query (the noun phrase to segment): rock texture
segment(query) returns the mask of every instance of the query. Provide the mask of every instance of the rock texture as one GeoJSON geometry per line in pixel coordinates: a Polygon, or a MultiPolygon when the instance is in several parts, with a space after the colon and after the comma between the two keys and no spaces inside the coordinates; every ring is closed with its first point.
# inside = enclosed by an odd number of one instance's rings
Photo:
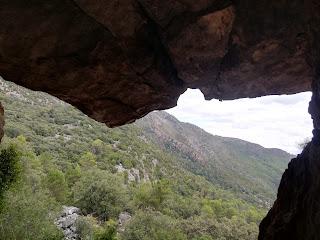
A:
{"type": "Polygon", "coordinates": [[[313,71],[308,61],[311,50],[311,41],[318,42],[310,34],[309,20],[318,17],[319,13],[300,0],[289,1],[267,0],[256,1],[252,0],[202,0],[198,1],[186,0],[54,0],[50,1],[32,0],[1,0],[0,18],[0,74],[6,79],[35,90],[45,91],[74,105],[90,116],[110,126],[115,126],[133,121],[153,110],[174,107],[179,96],[188,87],[201,89],[206,98],[231,99],[246,97],[254,97],[271,94],[286,94],[309,90],[313,71]]]}
{"type": "Polygon", "coordinates": [[[310,41],[311,50],[308,56],[308,61],[313,71],[313,80],[312,87],[313,95],[309,107],[309,112],[313,120],[314,127],[312,140],[298,157],[292,160],[282,178],[278,193],[277,200],[265,219],[261,222],[260,229],[259,240],[318,240],[320,237],[320,207],[319,203],[320,179],[320,41],[320,6],[319,2],[310,0],[304,2],[308,13],[307,20],[309,29],[308,34],[310,41]]]}
{"type": "Polygon", "coordinates": [[[64,237],[65,240],[79,240],[80,238],[77,232],[77,228],[76,224],[77,220],[79,217],[81,212],[79,208],[73,207],[64,206],[62,212],[60,216],[55,222],[56,225],[63,231],[64,237]]]}
{"type": "Polygon", "coordinates": [[[118,226],[117,231],[118,233],[123,232],[124,232],[126,224],[130,221],[132,216],[131,215],[130,213],[126,212],[122,212],[119,214],[118,221],[118,226]]]}
{"type": "Polygon", "coordinates": [[[320,205],[319,207],[320,197],[319,193],[320,191],[320,145],[313,142],[309,144],[303,152],[296,158],[292,160],[284,174],[280,185],[277,199],[267,216],[262,222],[260,226],[260,233],[259,240],[290,240],[315,240],[319,239],[320,233],[320,205]]]}

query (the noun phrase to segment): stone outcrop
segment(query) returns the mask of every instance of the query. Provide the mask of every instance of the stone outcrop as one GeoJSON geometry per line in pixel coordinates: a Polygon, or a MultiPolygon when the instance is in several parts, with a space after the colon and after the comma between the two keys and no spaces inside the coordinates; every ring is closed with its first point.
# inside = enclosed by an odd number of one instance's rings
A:
{"type": "Polygon", "coordinates": [[[141,181],[144,182],[148,182],[150,181],[149,176],[146,170],[144,168],[141,172],[140,170],[136,168],[132,168],[128,169],[124,168],[122,164],[120,162],[119,164],[115,166],[117,173],[122,173],[126,174],[128,183],[129,182],[135,182],[140,183],[141,181]]]}
{"type": "Polygon", "coordinates": [[[75,207],[70,207],[64,206],[60,216],[58,218],[55,222],[58,228],[59,228],[63,231],[64,237],[65,240],[80,240],[79,236],[77,232],[77,220],[79,217],[81,213],[80,209],[75,207]]]}
{"type": "Polygon", "coordinates": [[[130,221],[132,217],[130,213],[126,212],[122,212],[119,214],[118,221],[118,225],[117,232],[119,233],[124,232],[126,224],[130,221]]]}
{"type": "Polygon", "coordinates": [[[303,1],[251,0],[203,0],[199,1],[183,0],[54,0],[50,1],[2,0],[0,11],[0,74],[6,79],[32,89],[44,91],[72,104],[90,116],[110,126],[115,126],[133,121],[153,110],[174,107],[179,96],[188,87],[201,89],[206,98],[231,99],[246,97],[254,97],[271,94],[286,94],[309,90],[313,72],[309,57],[313,40],[317,44],[318,36],[310,35],[310,25],[320,14],[303,1]]]}

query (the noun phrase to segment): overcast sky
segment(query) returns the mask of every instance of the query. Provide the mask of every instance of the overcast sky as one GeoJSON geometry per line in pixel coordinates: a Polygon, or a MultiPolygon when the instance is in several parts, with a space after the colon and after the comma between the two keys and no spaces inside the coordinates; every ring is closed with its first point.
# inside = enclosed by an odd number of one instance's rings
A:
{"type": "Polygon", "coordinates": [[[312,94],[309,92],[292,95],[270,96],[252,99],[244,99],[220,102],[216,100],[205,101],[202,93],[198,90],[193,90],[189,89],[180,97],[177,107],[167,110],[171,114],[181,121],[192,123],[215,135],[239,138],[251,142],[257,143],[265,147],[282,149],[294,154],[299,153],[298,143],[311,136],[312,126],[312,121],[310,116],[307,111],[309,102],[312,94]]]}

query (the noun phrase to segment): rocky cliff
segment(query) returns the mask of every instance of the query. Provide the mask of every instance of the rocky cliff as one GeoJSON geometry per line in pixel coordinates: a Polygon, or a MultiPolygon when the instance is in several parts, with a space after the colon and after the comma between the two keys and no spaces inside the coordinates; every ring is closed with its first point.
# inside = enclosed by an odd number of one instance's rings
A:
{"type": "Polygon", "coordinates": [[[273,207],[266,217],[262,222],[260,226],[260,233],[259,240],[280,240],[287,239],[294,240],[307,239],[314,240],[319,239],[320,234],[319,223],[320,225],[319,202],[320,181],[319,177],[320,161],[320,147],[310,143],[303,152],[296,158],[292,160],[282,178],[280,185],[277,199],[273,207]]]}

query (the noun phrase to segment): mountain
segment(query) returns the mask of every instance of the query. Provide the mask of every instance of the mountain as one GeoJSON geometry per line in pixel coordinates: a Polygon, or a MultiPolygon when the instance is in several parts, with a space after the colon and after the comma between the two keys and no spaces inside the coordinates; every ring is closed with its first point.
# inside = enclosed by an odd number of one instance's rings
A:
{"type": "MultiPolygon", "coordinates": [[[[36,152],[49,151],[54,154],[76,153],[80,154],[81,150],[87,148],[93,140],[98,139],[111,142],[111,138],[119,139],[126,135],[127,139],[117,143],[120,147],[124,148],[130,145],[130,141],[134,142],[143,140],[143,144],[152,143],[157,149],[174,156],[179,166],[197,175],[203,176],[209,181],[225,189],[230,190],[238,196],[248,201],[265,206],[270,206],[275,198],[275,194],[282,174],[289,161],[293,156],[279,149],[267,149],[256,144],[233,138],[215,136],[194,125],[181,122],[171,115],[163,111],[153,112],[133,124],[114,129],[109,128],[88,118],[69,105],[44,93],[30,91],[7,82],[1,81],[0,89],[2,92],[0,98],[5,105],[7,121],[5,131],[7,135],[14,137],[21,134],[32,139],[36,152]]],[[[74,158],[74,156],[67,154],[66,158],[74,158]]]]}
{"type": "Polygon", "coordinates": [[[234,138],[215,136],[192,124],[180,122],[174,117],[164,111],[162,112],[153,112],[135,123],[143,129],[144,134],[156,144],[167,151],[179,156],[179,159],[186,168],[196,174],[204,176],[208,180],[223,187],[225,189],[229,189],[248,200],[251,200],[265,204],[270,205],[275,197],[275,195],[281,176],[289,161],[293,156],[286,152],[279,149],[268,149],[256,144],[234,138]]]}
{"type": "Polygon", "coordinates": [[[131,240],[152,239],[156,240],[169,239],[193,240],[232,239],[252,240],[257,238],[258,225],[273,200],[281,174],[292,155],[277,149],[266,149],[258,145],[237,139],[214,136],[191,124],[181,122],[166,112],[155,112],[132,124],[112,129],[91,119],[73,107],[45,93],[31,91],[2,80],[0,84],[0,100],[4,106],[6,119],[5,136],[0,147],[0,157],[8,156],[6,150],[9,145],[17,148],[22,166],[21,181],[5,194],[3,200],[5,208],[0,213],[0,239],[58,239],[54,222],[54,218],[63,205],[78,207],[83,214],[80,231],[84,239],[108,239],[131,240]],[[125,216],[132,218],[127,226],[117,226],[119,216],[125,216]],[[100,234],[108,234],[108,238],[102,238],[100,234]],[[34,222],[26,228],[25,222],[34,222]],[[117,233],[117,238],[111,238],[114,234],[117,233]],[[96,233],[101,237],[93,237],[96,233]]]}

